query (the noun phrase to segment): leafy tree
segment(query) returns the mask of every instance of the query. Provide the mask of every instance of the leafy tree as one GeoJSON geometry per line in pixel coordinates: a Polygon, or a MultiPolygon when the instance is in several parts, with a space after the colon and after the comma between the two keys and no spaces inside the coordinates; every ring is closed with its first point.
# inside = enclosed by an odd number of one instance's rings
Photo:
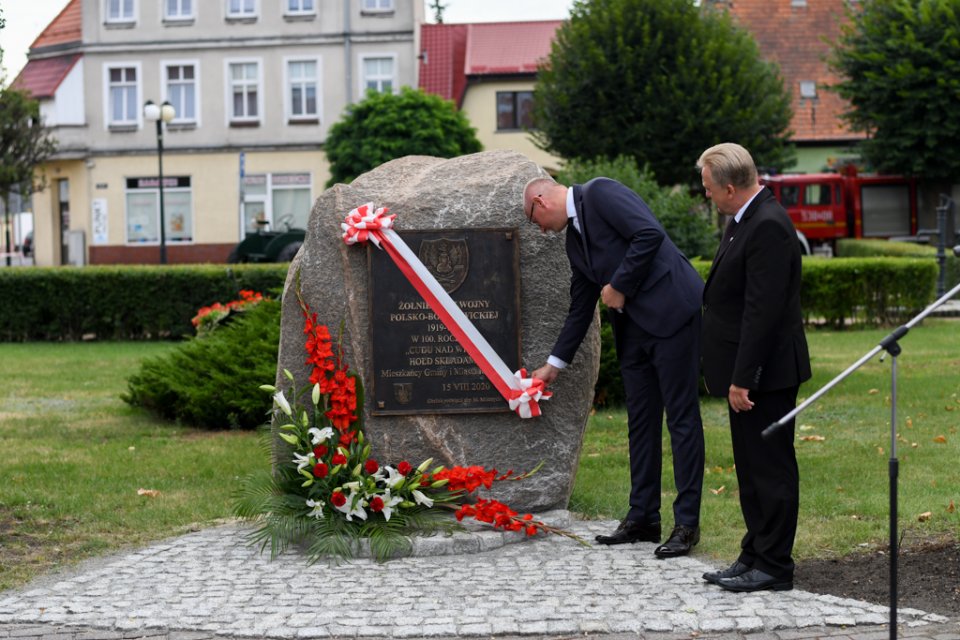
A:
{"type": "Polygon", "coordinates": [[[936,180],[953,180],[960,177],[960,156],[955,151],[960,145],[960,0],[865,0],[860,10],[848,9],[849,18],[833,51],[831,66],[845,78],[833,88],[852,105],[845,116],[853,128],[871,135],[861,146],[862,156],[878,171],[922,176],[936,180]]]}
{"type": "Polygon", "coordinates": [[[369,91],[363,101],[348,106],[344,117],[332,126],[325,144],[326,153],[331,164],[332,178],[327,182],[328,187],[338,182],[347,182],[387,161],[409,155],[424,155],[449,158],[480,151],[482,147],[467,119],[451,101],[404,86],[398,94],[369,91]]]}
{"type": "Polygon", "coordinates": [[[41,122],[38,102],[30,98],[26,92],[8,88],[0,88],[0,198],[3,204],[5,219],[5,252],[10,253],[11,242],[10,233],[10,194],[16,191],[24,195],[44,188],[44,178],[35,171],[36,167],[50,158],[56,150],[56,143],[41,122]]]}
{"type": "Polygon", "coordinates": [[[536,139],[543,148],[567,158],[613,158],[622,154],[633,156],[639,165],[649,165],[660,184],[689,183],[697,178],[693,166],[703,149],[720,142],[735,141],[748,148],[760,166],[782,169],[793,163],[792,149],[786,142],[791,114],[790,99],[776,68],[761,59],[757,45],[748,33],[734,25],[725,11],[697,8],[690,0],[576,0],[569,21],[558,29],[547,64],[540,70],[535,93],[536,139]]]}

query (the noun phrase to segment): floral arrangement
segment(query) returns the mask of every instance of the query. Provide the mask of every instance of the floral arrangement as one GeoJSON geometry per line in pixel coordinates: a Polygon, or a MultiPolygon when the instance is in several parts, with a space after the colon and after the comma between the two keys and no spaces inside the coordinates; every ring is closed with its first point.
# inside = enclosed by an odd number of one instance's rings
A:
{"type": "Polygon", "coordinates": [[[219,302],[200,308],[197,313],[191,320],[192,325],[196,328],[198,337],[206,336],[219,326],[232,312],[248,310],[265,299],[261,293],[250,290],[240,290],[240,298],[223,304],[219,302]]]}
{"type": "MultiPolygon", "coordinates": [[[[372,456],[371,446],[365,439],[362,426],[363,389],[361,380],[345,364],[339,344],[335,350],[331,335],[301,297],[298,288],[297,295],[304,319],[306,361],[312,368],[308,385],[301,389],[285,391],[270,384],[260,387],[273,395],[273,414],[276,436],[270,436],[274,470],[251,475],[241,485],[235,510],[240,517],[260,524],[250,537],[264,549],[269,543],[274,558],[291,544],[306,544],[310,563],[328,555],[347,557],[357,554],[360,539],[368,539],[373,556],[381,561],[410,551],[409,535],[459,530],[463,518],[471,518],[498,528],[534,535],[545,531],[580,539],[535,519],[531,514],[521,515],[497,500],[479,499],[472,503],[467,501],[481,487],[488,489],[496,482],[523,480],[536,472],[538,468],[524,474],[502,473],[481,466],[431,467],[431,458],[416,465],[406,460],[386,465],[372,456]]],[[[293,385],[293,375],[284,369],[284,377],[293,385]]]]}

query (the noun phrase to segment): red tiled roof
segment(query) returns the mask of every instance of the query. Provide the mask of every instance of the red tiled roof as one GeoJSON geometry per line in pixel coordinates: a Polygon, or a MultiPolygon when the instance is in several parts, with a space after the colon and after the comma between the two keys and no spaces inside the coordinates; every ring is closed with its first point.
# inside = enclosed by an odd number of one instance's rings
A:
{"type": "Polygon", "coordinates": [[[465,71],[467,75],[519,74],[535,74],[539,63],[549,55],[554,34],[563,21],[554,20],[548,21],[488,23],[467,24],[468,29],[465,71]]]}
{"type": "Polygon", "coordinates": [[[34,99],[52,98],[60,84],[81,57],[80,53],[58,57],[29,60],[12,84],[13,89],[28,91],[34,99]]]}
{"type": "Polygon", "coordinates": [[[56,45],[82,41],[82,0],[71,0],[41,33],[30,46],[31,50],[56,45]]]}
{"type": "Polygon", "coordinates": [[[764,58],[779,65],[786,86],[793,96],[792,104],[794,111],[791,127],[794,141],[801,142],[856,140],[864,138],[863,134],[851,132],[839,115],[849,107],[847,102],[824,87],[837,81],[838,77],[830,71],[825,61],[833,42],[839,36],[841,25],[845,20],[844,6],[847,0],[807,0],[806,6],[791,6],[791,0],[737,0],[725,4],[736,22],[753,35],[764,58]],[[814,81],[817,87],[815,99],[800,98],[800,81],[814,81]]]}
{"type": "Polygon", "coordinates": [[[460,102],[466,82],[464,71],[464,59],[466,48],[467,25],[459,24],[422,24],[421,29],[421,50],[419,60],[419,87],[428,93],[436,94],[445,99],[460,102]]]}
{"type": "Polygon", "coordinates": [[[421,29],[421,52],[419,64],[419,88],[461,104],[468,76],[515,74],[535,75],[539,62],[548,56],[555,31],[563,21],[546,21],[457,24],[422,24],[421,29]]]}

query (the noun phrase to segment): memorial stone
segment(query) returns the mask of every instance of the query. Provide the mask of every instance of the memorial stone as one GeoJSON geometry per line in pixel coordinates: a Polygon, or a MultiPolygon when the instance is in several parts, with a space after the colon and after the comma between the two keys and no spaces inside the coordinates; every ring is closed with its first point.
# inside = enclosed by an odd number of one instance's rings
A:
{"type": "MultiPolygon", "coordinates": [[[[497,304],[502,318],[474,314],[478,330],[485,335],[509,367],[534,369],[546,361],[569,307],[569,269],[562,234],[545,234],[525,220],[521,205],[523,187],[529,179],[545,175],[541,167],[514,151],[491,151],[451,159],[411,156],[388,162],[345,185],[338,184],[322,193],[313,207],[303,248],[291,264],[285,287],[278,371],[290,370],[299,386],[307,384],[302,316],[294,292],[299,272],[303,298],[341,341],[345,361],[361,375],[368,395],[363,409],[365,434],[372,444],[372,456],[386,465],[405,460],[416,465],[428,457],[442,465],[479,465],[522,473],[543,462],[540,472],[521,482],[499,483],[483,496],[502,500],[518,511],[538,511],[568,507],[599,366],[599,333],[596,319],[575,359],[550,388],[554,398],[541,402],[542,417],[524,420],[496,402],[478,399],[497,395],[492,385],[481,393],[465,393],[463,388],[430,387],[410,412],[388,408],[389,401],[414,390],[387,384],[382,372],[398,368],[383,365],[390,348],[383,341],[405,340],[403,356],[414,344],[411,336],[432,335],[435,344],[445,344],[443,371],[461,368],[459,384],[485,385],[469,364],[455,362],[467,355],[446,337],[446,329],[434,326],[399,333],[398,323],[378,316],[399,304],[394,293],[406,285],[399,273],[380,275],[393,264],[372,247],[348,246],[342,242],[341,222],[349,211],[370,201],[397,215],[394,228],[423,260],[439,263],[438,253],[476,245],[482,254],[489,254],[490,234],[498,234],[507,251],[517,251],[516,266],[499,256],[493,265],[489,255],[471,256],[465,267],[462,253],[451,277],[475,278],[462,293],[450,293],[460,306],[497,304]],[[518,310],[509,299],[510,284],[518,286],[518,310]],[[484,270],[505,273],[485,280],[484,270]],[[426,406],[428,398],[450,400],[426,406]],[[519,278],[515,283],[499,282],[504,278],[519,278]],[[438,244],[422,249],[423,240],[438,244]]],[[[416,322],[430,323],[427,307],[404,296],[406,303],[424,316],[416,322]]],[[[278,386],[286,381],[278,372],[278,386]]]]}

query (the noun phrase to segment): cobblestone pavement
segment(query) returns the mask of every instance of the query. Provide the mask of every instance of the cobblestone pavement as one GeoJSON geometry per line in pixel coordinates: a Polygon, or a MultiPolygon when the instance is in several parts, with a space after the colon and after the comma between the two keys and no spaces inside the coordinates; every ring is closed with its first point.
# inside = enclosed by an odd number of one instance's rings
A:
{"type": "MultiPolygon", "coordinates": [[[[600,636],[606,638],[757,638],[761,640],[797,640],[820,637],[878,640],[889,636],[887,607],[801,591],[733,594],[703,582],[700,575],[713,567],[692,556],[664,561],[653,558],[653,543],[589,548],[557,535],[523,540],[497,532],[494,539],[473,533],[427,539],[434,547],[421,547],[422,555],[379,564],[368,559],[308,566],[297,552],[271,560],[245,541],[246,526],[231,523],[158,543],[134,552],[89,562],[69,574],[46,577],[21,589],[0,593],[0,640],[119,640],[129,638],[156,638],[160,640],[200,640],[216,638],[358,638],[541,637],[600,636]]],[[[916,640],[960,640],[958,621],[912,609],[899,609],[899,635],[916,640]]],[[[569,529],[586,539],[611,529],[615,522],[573,522],[569,529]]]]}

